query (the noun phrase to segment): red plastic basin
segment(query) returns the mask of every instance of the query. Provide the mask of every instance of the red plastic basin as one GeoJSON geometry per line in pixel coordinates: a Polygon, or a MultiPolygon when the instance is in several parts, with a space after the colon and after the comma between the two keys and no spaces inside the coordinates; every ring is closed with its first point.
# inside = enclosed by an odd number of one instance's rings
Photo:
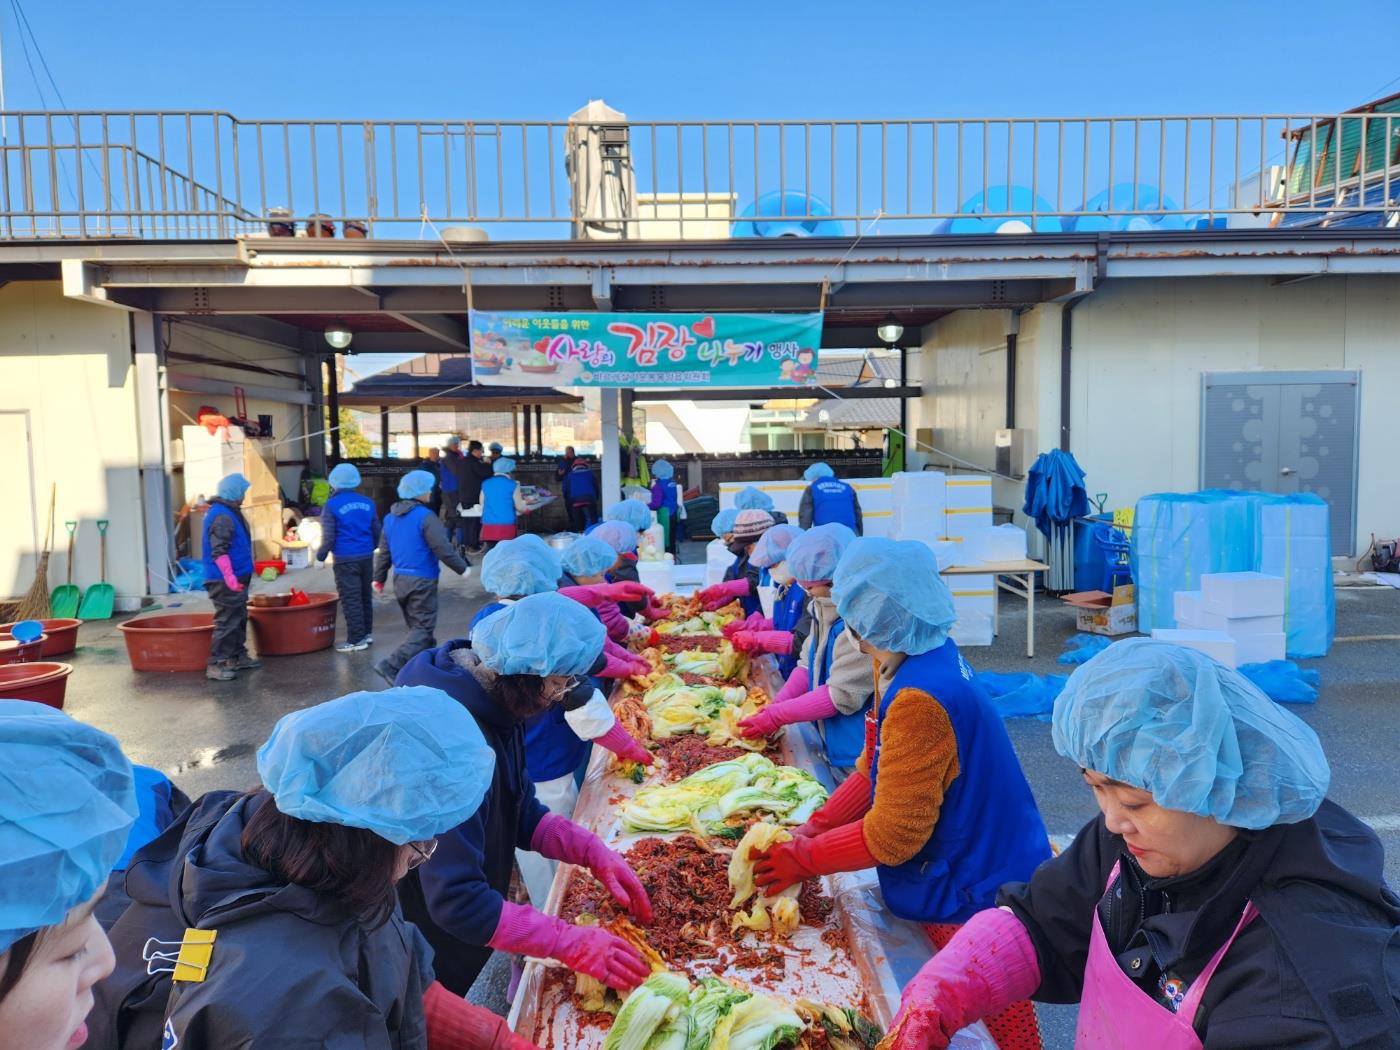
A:
{"type": "Polygon", "coordinates": [[[46,636],[41,634],[38,638],[32,641],[23,643],[17,642],[11,637],[0,637],[0,666],[33,662],[41,659],[43,646],[46,636]]]}
{"type": "Polygon", "coordinates": [[[131,665],[134,670],[167,672],[204,670],[209,660],[213,630],[213,612],[203,613],[169,614],[141,617],[120,624],[118,628],[123,634],[131,665]]]}
{"type": "Polygon", "coordinates": [[[321,650],[331,647],[335,637],[338,597],[336,593],[314,592],[307,594],[310,604],[275,607],[250,607],[248,611],[258,656],[297,655],[321,650]]]}
{"type": "MultiPolygon", "coordinates": [[[[41,653],[41,659],[50,659],[73,652],[77,644],[77,631],[83,620],[73,618],[53,618],[40,620],[45,637],[41,653]]],[[[0,639],[8,639],[15,622],[0,624],[0,639]]]]}
{"type": "Polygon", "coordinates": [[[64,704],[67,680],[73,669],[68,663],[39,662],[0,666],[0,698],[27,700],[45,704],[61,710],[64,704]]]}

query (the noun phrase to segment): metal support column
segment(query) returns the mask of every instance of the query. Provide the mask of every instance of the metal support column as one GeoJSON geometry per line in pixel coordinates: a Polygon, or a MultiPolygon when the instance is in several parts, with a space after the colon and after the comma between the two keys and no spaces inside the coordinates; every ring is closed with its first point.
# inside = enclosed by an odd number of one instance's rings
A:
{"type": "Polygon", "coordinates": [[[543,456],[543,437],[542,406],[537,404],[534,409],[535,415],[536,449],[537,453],[543,456]]]}
{"type": "Polygon", "coordinates": [[[601,439],[603,449],[601,474],[602,486],[602,506],[607,507],[621,499],[621,466],[619,436],[619,391],[615,388],[602,388],[600,393],[601,439]]]}
{"type": "Polygon", "coordinates": [[[633,410],[634,398],[633,392],[629,389],[622,389],[619,393],[619,419],[621,432],[626,438],[629,443],[633,443],[635,439],[633,410]]]}
{"type": "Polygon", "coordinates": [[[518,456],[521,454],[520,432],[519,419],[520,406],[516,405],[512,405],[512,418],[513,446],[514,454],[518,456]]]}
{"type": "Polygon", "coordinates": [[[306,436],[304,446],[310,472],[316,476],[325,477],[327,473],[325,434],[326,420],[325,391],[323,383],[320,356],[313,352],[303,352],[302,359],[306,386],[312,400],[307,416],[306,436]]]}
{"type": "Polygon", "coordinates": [[[525,405],[523,408],[523,423],[524,453],[528,456],[531,450],[532,438],[532,421],[531,406],[525,405]]]}
{"type": "Polygon", "coordinates": [[[341,459],[340,411],[336,356],[332,355],[326,362],[329,417],[327,426],[330,434],[331,463],[338,463],[341,459]]]}
{"type": "Polygon", "coordinates": [[[381,405],[379,409],[381,428],[381,458],[387,460],[389,457],[389,438],[390,416],[388,406],[381,405]]]}
{"type": "Polygon", "coordinates": [[[419,407],[417,404],[410,406],[411,429],[412,433],[413,451],[413,459],[418,460],[420,453],[419,407]]]}
{"type": "MultiPolygon", "coordinates": [[[[165,452],[168,421],[162,418],[161,355],[156,316],[143,310],[132,313],[131,343],[133,355],[137,417],[138,461],[142,499],[145,563],[145,592],[152,594],[168,593],[171,567],[174,557],[165,452]]],[[[119,565],[121,557],[119,545],[117,559],[119,565]]]]}

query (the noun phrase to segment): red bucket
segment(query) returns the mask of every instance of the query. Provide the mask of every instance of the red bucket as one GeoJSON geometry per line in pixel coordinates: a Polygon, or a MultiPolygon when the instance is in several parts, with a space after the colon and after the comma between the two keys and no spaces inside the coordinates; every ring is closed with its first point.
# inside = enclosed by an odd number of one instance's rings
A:
{"type": "MultiPolygon", "coordinates": [[[[46,660],[73,652],[76,647],[78,629],[83,621],[75,618],[52,618],[40,620],[45,637],[39,659],[46,660]]],[[[10,631],[15,622],[0,624],[0,641],[11,637],[10,631]]]]}
{"type": "Polygon", "coordinates": [[[250,607],[248,613],[254,635],[256,650],[259,656],[297,655],[321,650],[331,647],[335,638],[338,597],[335,593],[320,592],[307,594],[309,603],[276,607],[250,607]]]}
{"type": "Polygon", "coordinates": [[[11,637],[0,637],[0,666],[34,662],[41,659],[43,646],[46,636],[41,634],[38,638],[28,642],[17,642],[11,637]]]}
{"type": "Polygon", "coordinates": [[[38,702],[62,710],[64,703],[67,680],[73,669],[71,665],[65,663],[41,662],[0,666],[0,697],[38,702]]]}
{"type": "Polygon", "coordinates": [[[159,615],[136,618],[119,625],[118,629],[123,633],[132,670],[171,672],[204,670],[209,661],[213,631],[213,612],[159,615]]]}

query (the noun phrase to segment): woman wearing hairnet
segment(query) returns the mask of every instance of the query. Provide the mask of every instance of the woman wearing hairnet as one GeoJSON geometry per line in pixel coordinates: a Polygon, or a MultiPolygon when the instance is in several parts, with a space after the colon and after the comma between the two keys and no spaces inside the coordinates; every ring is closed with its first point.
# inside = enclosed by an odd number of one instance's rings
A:
{"type": "Polygon", "coordinates": [[[0,1047],[4,1050],[74,1050],[88,1040],[87,1018],[93,1005],[93,987],[113,971],[113,952],[94,913],[113,864],[119,859],[138,810],[131,766],[113,738],[41,703],[0,699],[0,1047]]]}
{"type": "Polygon", "coordinates": [[[124,878],[131,904],[111,928],[117,972],[98,988],[92,1045],[103,1050],[143,1050],[163,1046],[222,1050],[278,1046],[434,1048],[528,1048],[530,1044],[511,1035],[500,1017],[466,1003],[433,981],[432,949],[399,909],[395,885],[433,854],[437,837],[474,814],[493,778],[493,754],[473,720],[450,698],[436,689],[417,688],[355,693],[283,716],[256,755],[261,788],[245,793],[218,790],[199,798],[162,835],[135,854],[124,878]],[[208,951],[190,950],[199,930],[213,937],[208,951]],[[174,981],[177,956],[194,965],[174,981]]]}
{"type": "Polygon", "coordinates": [[[863,515],[854,487],[836,478],[833,468],[823,462],[817,462],[808,467],[803,476],[808,485],[802,496],[799,511],[799,521],[805,529],[829,523],[843,524],[859,536],[863,531],[863,515]]]}
{"type": "Polygon", "coordinates": [[[1145,638],[1117,642],[1076,670],[1054,706],[1053,737],[1057,750],[1080,767],[1101,811],[1062,853],[1027,881],[1002,887],[996,908],[977,914],[905,989],[893,1045],[903,1048],[944,1047],[957,1029],[1023,995],[1047,1002],[1080,1002],[1076,1046],[1170,1049],[1394,1047],[1400,1044],[1396,975],[1400,970],[1400,901],[1384,882],[1382,847],[1372,831],[1326,797],[1328,764],[1314,732],[1237,673],[1194,651],[1145,638]]]}
{"type": "Polygon", "coordinates": [[[551,958],[617,988],[629,989],[648,977],[649,969],[632,946],[602,929],[578,927],[506,900],[516,848],[588,868],[638,921],[650,922],[652,910],[644,888],[625,861],[584,828],[545,810],[526,771],[524,724],[541,712],[561,703],[581,676],[588,673],[602,649],[604,629],[585,607],[558,594],[536,594],[522,599],[478,623],[469,642],[451,643],[443,660],[411,664],[420,682],[444,689],[472,715],[496,755],[495,770],[485,802],[472,817],[443,835],[434,858],[404,881],[401,891],[406,915],[421,928],[436,951],[434,964],[439,978],[449,989],[464,995],[494,950],[551,958]]]}
{"type": "Polygon", "coordinates": [[[774,501],[770,495],[754,486],[747,486],[735,495],[735,507],[737,511],[750,510],[759,510],[768,512],[776,524],[788,524],[787,514],[775,510],[774,501]]]}
{"type": "Polygon", "coordinates": [[[674,477],[675,472],[672,464],[663,459],[653,464],[651,470],[654,479],[651,488],[650,508],[656,515],[663,528],[665,550],[675,553],[686,515],[682,488],[674,477]]]}
{"type": "Polygon", "coordinates": [[[769,573],[753,564],[751,556],[757,543],[764,533],[775,524],[774,519],[768,512],[761,510],[742,510],[735,517],[728,549],[735,559],[725,573],[723,581],[701,590],[696,596],[706,610],[717,610],[734,601],[738,600],[746,617],[760,613],[759,587],[770,584],[769,573]]]}
{"type": "MultiPolygon", "coordinates": [[[[607,575],[608,582],[625,582],[640,583],[637,552],[641,537],[652,525],[654,517],[646,502],[628,498],[613,504],[605,510],[603,523],[590,530],[589,535],[598,535],[602,529],[601,537],[618,551],[619,557],[614,567],[607,575]],[[627,529],[632,531],[629,542],[627,529]]],[[[649,615],[649,602],[622,602],[621,607],[629,616],[649,615]]]]}
{"type": "MultiPolygon", "coordinates": [[[[875,867],[886,906],[898,917],[921,923],[937,947],[949,942],[960,924],[991,904],[998,885],[1027,877],[1050,855],[1048,837],[1002,721],[948,634],[957,617],[930,548],[921,543],[868,538],[852,540],[833,573],[832,594],[845,629],[875,663],[875,700],[868,719],[866,743],[855,770],[792,840],[755,853],[755,881],[771,894],[814,876],[875,867]]],[[[1006,1001],[1002,1014],[988,1018],[988,1028],[1003,1050],[1040,1046],[1032,1004],[1006,1001]]]]}
{"type": "MultiPolygon", "coordinates": [[[[841,774],[853,768],[865,747],[865,721],[873,698],[874,680],[871,662],[846,628],[831,597],[832,578],[841,557],[856,537],[843,525],[829,523],[804,533],[788,547],[785,563],[810,597],[811,627],[796,665],[772,703],[740,723],[740,731],[748,738],[765,737],[784,725],[805,721],[816,721],[829,764],[841,774]]],[[[734,636],[735,648],[745,648],[743,632],[734,636]]]]}
{"type": "Polygon", "coordinates": [[[755,545],[751,560],[754,565],[766,570],[777,589],[771,620],[758,614],[725,626],[724,633],[739,651],[775,654],[779,674],[786,678],[793,670],[811,627],[807,592],[797,583],[789,570],[786,556],[793,542],[802,535],[802,530],[790,525],[780,524],[768,529],[755,545]]]}
{"type": "Polygon", "coordinates": [[[254,567],[250,529],[240,507],[251,483],[240,472],[225,476],[218,482],[216,497],[210,499],[203,526],[203,568],[204,584],[214,606],[214,628],[206,677],[212,681],[235,680],[238,671],[261,668],[261,662],[247,653],[246,642],[248,590],[254,567]]]}

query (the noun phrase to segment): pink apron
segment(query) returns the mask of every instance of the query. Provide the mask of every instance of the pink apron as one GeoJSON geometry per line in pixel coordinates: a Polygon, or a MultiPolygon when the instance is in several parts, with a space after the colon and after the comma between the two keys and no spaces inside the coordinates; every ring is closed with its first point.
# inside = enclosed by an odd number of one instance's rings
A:
{"type": "MultiPolygon", "coordinates": [[[[1224,956],[1240,933],[1259,913],[1252,903],[1247,903],[1241,918],[1231,935],[1188,989],[1177,1012],[1173,1012],[1144,991],[1123,972],[1108,944],[1096,909],[1081,998],[1075,1044],[1076,1050],[1128,1050],[1149,1045],[1156,1050],[1202,1050],[1203,1045],[1195,1031],[1192,1023],[1209,982],[1224,956]]],[[[1119,864],[1114,865],[1104,892],[1111,888],[1119,872],[1119,864]]]]}

